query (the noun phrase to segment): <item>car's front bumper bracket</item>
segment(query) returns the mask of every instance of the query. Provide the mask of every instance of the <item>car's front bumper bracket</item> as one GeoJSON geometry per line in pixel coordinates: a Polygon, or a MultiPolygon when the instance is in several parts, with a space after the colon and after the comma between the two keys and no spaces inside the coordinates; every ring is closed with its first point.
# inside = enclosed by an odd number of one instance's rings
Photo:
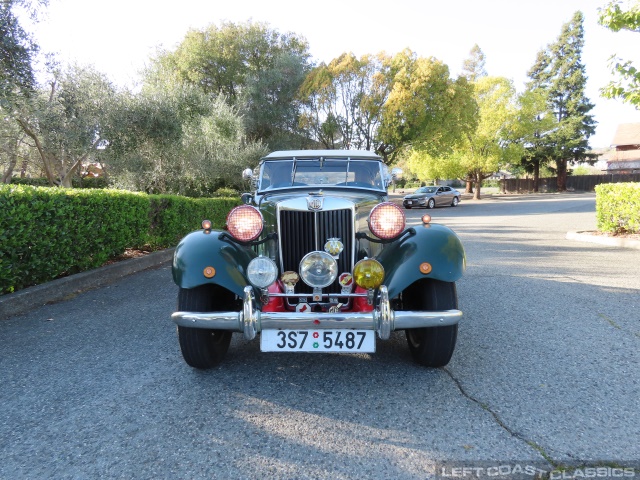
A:
{"type": "Polygon", "coordinates": [[[381,340],[387,340],[393,330],[455,325],[462,319],[462,312],[458,310],[430,311],[395,311],[391,308],[386,285],[379,288],[379,305],[371,312],[314,312],[310,313],[288,312],[262,312],[256,309],[255,295],[252,286],[245,286],[242,311],[216,312],[189,312],[179,311],[172,314],[172,319],[178,326],[196,328],[242,332],[246,340],[253,340],[257,333],[263,330],[292,329],[301,330],[326,329],[342,329],[375,330],[381,340]]]}

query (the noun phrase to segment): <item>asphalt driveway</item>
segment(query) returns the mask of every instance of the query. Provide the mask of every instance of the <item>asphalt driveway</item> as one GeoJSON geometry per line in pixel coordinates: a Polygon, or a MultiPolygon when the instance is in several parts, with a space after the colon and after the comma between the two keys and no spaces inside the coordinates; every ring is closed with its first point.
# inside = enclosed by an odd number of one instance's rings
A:
{"type": "MultiPolygon", "coordinates": [[[[115,283],[0,321],[0,478],[286,478],[377,479],[432,478],[436,473],[455,477],[456,468],[499,468],[510,474],[515,465],[530,465],[549,473],[566,465],[595,465],[605,469],[628,468],[640,476],[640,294],[640,251],[566,240],[566,231],[595,229],[595,196],[572,194],[493,199],[429,211],[435,221],[449,225],[459,234],[467,250],[468,270],[457,286],[463,316],[456,352],[447,368],[430,370],[412,364],[402,331],[394,334],[371,355],[261,354],[257,341],[247,342],[236,335],[224,364],[208,372],[194,371],[182,361],[170,317],[177,297],[168,266],[133,274],[115,283]]],[[[407,211],[409,222],[417,222],[423,211],[407,211]]]]}

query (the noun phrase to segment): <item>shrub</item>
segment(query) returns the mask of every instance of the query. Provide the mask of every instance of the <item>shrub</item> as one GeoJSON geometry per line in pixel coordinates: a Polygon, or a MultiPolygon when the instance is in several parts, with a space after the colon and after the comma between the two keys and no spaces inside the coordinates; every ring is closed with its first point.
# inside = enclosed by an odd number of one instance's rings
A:
{"type": "Polygon", "coordinates": [[[615,184],[601,184],[596,187],[596,216],[598,229],[603,232],[620,233],[640,233],[640,183],[617,183],[615,184]]]}
{"type": "Polygon", "coordinates": [[[137,246],[146,242],[149,202],[144,196],[129,192],[101,190],[81,190],[13,185],[0,186],[0,292],[6,292],[29,285],[47,281],[62,275],[74,273],[102,265],[108,258],[122,253],[127,246],[137,246]]]}
{"type": "Polygon", "coordinates": [[[149,233],[148,242],[153,248],[175,246],[185,234],[199,228],[203,219],[208,219],[212,221],[213,228],[222,228],[226,220],[226,216],[231,208],[240,204],[239,198],[192,198],[167,195],[151,195],[150,200],[149,233]]]}
{"type": "Polygon", "coordinates": [[[175,246],[183,235],[198,228],[204,218],[209,218],[218,229],[222,227],[229,209],[241,202],[238,198],[196,199],[171,196],[155,196],[118,190],[68,189],[19,185],[0,185],[0,294],[100,266],[108,259],[122,254],[126,248],[137,248],[147,245],[157,248],[175,246]]]}
{"type": "Polygon", "coordinates": [[[49,182],[46,178],[42,177],[37,177],[33,178],[27,177],[12,177],[10,181],[11,184],[21,185],[42,186],[50,186],[49,182]]]}

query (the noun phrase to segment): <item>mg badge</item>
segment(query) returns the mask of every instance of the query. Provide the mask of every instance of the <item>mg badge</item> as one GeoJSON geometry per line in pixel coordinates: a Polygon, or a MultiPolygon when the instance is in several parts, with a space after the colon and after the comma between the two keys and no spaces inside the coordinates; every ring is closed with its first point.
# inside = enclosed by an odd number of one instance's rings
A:
{"type": "Polygon", "coordinates": [[[308,209],[311,210],[321,210],[323,207],[323,200],[325,200],[321,197],[308,197],[307,199],[308,209]]]}

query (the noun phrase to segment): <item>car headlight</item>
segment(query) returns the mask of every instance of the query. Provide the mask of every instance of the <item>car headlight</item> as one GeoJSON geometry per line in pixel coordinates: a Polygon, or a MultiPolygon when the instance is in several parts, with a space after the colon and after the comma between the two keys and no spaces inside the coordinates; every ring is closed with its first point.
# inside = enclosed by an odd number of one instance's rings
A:
{"type": "Polygon", "coordinates": [[[301,279],[309,286],[313,288],[322,288],[328,286],[334,282],[338,273],[337,261],[327,252],[315,251],[304,256],[301,261],[299,269],[301,279]]]}
{"type": "Polygon", "coordinates": [[[397,237],[405,229],[405,215],[399,206],[391,202],[383,202],[372,209],[369,218],[369,227],[372,233],[377,237],[385,240],[397,237]]]}
{"type": "Polygon", "coordinates": [[[248,205],[241,205],[231,210],[226,219],[226,223],[229,233],[238,240],[244,242],[249,242],[258,238],[263,228],[263,219],[261,214],[255,207],[248,205]]]}
{"type": "Polygon", "coordinates": [[[356,284],[361,287],[367,289],[374,289],[380,286],[384,279],[384,268],[377,260],[371,259],[365,259],[358,261],[354,267],[353,278],[356,284]]]}
{"type": "Polygon", "coordinates": [[[263,289],[268,287],[276,281],[278,272],[277,267],[274,261],[267,257],[260,256],[251,260],[247,268],[247,276],[251,284],[258,288],[263,289]]]}

